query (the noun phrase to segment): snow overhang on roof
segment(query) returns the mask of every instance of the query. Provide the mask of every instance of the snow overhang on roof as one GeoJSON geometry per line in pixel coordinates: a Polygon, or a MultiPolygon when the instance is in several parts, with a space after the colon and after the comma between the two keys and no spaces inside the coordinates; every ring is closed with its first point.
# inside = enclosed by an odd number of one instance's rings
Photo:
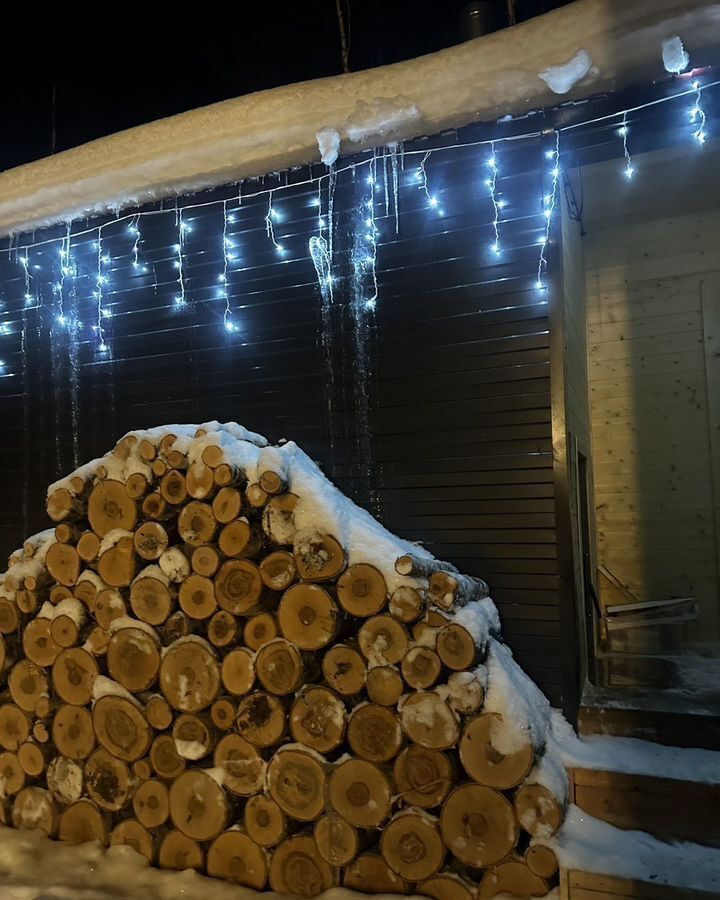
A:
{"type": "Polygon", "coordinates": [[[421,58],[369,70],[290,85],[218,103],[121,132],[0,174],[0,234],[16,233],[149,202],[320,160],[318,137],[323,132],[323,159],[395,141],[528,111],[666,76],[661,45],[678,35],[695,63],[703,65],[702,52],[716,44],[720,28],[720,3],[701,0],[579,0],[572,4],[522,24],[421,58]]]}

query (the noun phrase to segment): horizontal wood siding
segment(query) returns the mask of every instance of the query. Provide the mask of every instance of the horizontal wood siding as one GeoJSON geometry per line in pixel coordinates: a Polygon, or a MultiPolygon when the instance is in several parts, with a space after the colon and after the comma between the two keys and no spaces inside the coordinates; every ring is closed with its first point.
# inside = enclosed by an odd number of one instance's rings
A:
{"type": "MultiPolygon", "coordinates": [[[[316,184],[275,191],[275,238],[286,250],[281,256],[266,234],[267,196],[251,198],[251,185],[227,232],[236,245],[228,282],[235,334],[224,333],[218,276],[222,271],[222,216],[217,206],[186,212],[184,280],[188,305],[178,308],[177,227],[173,211],[141,220],[140,261],[149,271],[135,275],[127,222],[105,226],[101,250],[110,256],[103,302],[113,313],[105,323],[112,359],[98,353],[91,277],[96,274],[92,233],[73,242],[73,254],[87,274],[78,279],[78,307],[85,324],[78,359],[78,457],[82,462],[104,451],[126,430],[168,422],[235,419],[273,439],[294,438],[347,494],[374,511],[391,530],[418,541],[467,572],[488,579],[502,616],[505,636],[521,662],[557,704],[561,699],[547,305],[535,286],[540,236],[543,230],[539,142],[499,148],[498,194],[507,201],[500,226],[503,251],[498,258],[491,252],[493,210],[487,187],[486,147],[456,148],[431,155],[427,163],[428,185],[444,214],[432,209],[416,175],[426,145],[408,146],[399,175],[400,217],[396,234],[391,161],[377,163],[376,202],[378,296],[376,314],[368,315],[352,295],[352,236],[367,189],[368,164],[339,173],[334,195],[334,301],[323,320],[316,272],[308,252],[308,238],[317,232],[316,184]],[[367,336],[358,344],[358,320],[367,336]]],[[[0,534],[5,553],[27,533],[44,526],[44,485],[72,466],[71,366],[50,285],[41,286],[42,309],[23,312],[24,283],[20,266],[0,255],[0,277],[15,333],[3,354],[9,376],[0,381],[5,417],[0,462],[9,494],[0,534]],[[25,350],[20,352],[24,316],[25,350]]],[[[30,260],[51,272],[58,243],[30,260]]],[[[235,211],[236,187],[224,193],[235,211]]],[[[307,170],[292,175],[298,183],[310,177],[307,170]]],[[[327,207],[327,178],[323,183],[323,216],[327,207]]],[[[179,205],[205,199],[188,196],[179,205]]]]}

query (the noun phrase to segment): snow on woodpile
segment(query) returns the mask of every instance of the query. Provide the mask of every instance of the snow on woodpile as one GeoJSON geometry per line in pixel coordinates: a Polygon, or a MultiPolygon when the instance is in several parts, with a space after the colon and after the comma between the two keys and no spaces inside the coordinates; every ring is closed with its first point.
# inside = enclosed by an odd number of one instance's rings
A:
{"type": "Polygon", "coordinates": [[[110,136],[0,175],[0,234],[12,233],[143,203],[323,159],[329,163],[342,153],[466,125],[470,122],[520,114],[552,104],[560,96],[575,99],[663,76],[666,70],[677,71],[687,49],[695,65],[704,65],[703,52],[714,45],[720,25],[720,4],[699,0],[634,0],[631,4],[602,0],[579,1],[522,24],[427,56],[375,69],[277,88],[209,106],[110,136]]]}
{"type": "MultiPolygon", "coordinates": [[[[126,434],[109,453],[50,485],[46,503],[56,529],[26,542],[0,580],[0,653],[8,700],[0,706],[0,784],[7,811],[5,825],[42,831],[65,842],[128,845],[161,869],[195,869],[251,887],[311,897],[341,886],[405,895],[412,884],[431,897],[471,900],[479,884],[483,897],[549,893],[557,866],[550,850],[524,853],[528,835],[542,841],[559,831],[567,802],[558,746],[549,740],[550,705],[503,645],[499,617],[485,581],[462,574],[421,547],[392,534],[342,494],[293,441],[276,446],[235,423],[199,425],[173,425],[126,434]]],[[[109,873],[117,856],[87,848],[77,852],[109,873]]],[[[31,840],[12,838],[3,852],[30,848],[31,840]]],[[[136,861],[130,877],[146,877],[136,861]]]]}

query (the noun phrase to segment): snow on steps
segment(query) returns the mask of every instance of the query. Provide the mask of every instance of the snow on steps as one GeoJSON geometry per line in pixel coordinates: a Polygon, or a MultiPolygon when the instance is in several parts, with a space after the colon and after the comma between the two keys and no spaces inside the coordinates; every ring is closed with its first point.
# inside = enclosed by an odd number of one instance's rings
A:
{"type": "Polygon", "coordinates": [[[561,865],[560,897],[564,900],[610,900],[613,896],[621,900],[677,900],[693,897],[708,899],[720,897],[720,850],[688,842],[665,843],[641,831],[622,830],[586,814],[575,805],[570,805],[563,829],[549,842],[557,855],[561,865]]]}
{"type": "Polygon", "coordinates": [[[700,714],[687,711],[692,706],[682,697],[684,709],[652,708],[639,706],[648,701],[639,697],[634,705],[595,705],[581,706],[578,715],[578,728],[582,735],[609,735],[631,738],[637,738],[668,745],[689,748],[694,747],[720,751],[720,717],[709,712],[700,714]]]}
{"type": "Polygon", "coordinates": [[[701,749],[672,747],[632,738],[605,736],[576,737],[561,717],[555,716],[552,725],[553,741],[568,772],[571,801],[587,813],[623,829],[641,830],[665,840],[688,840],[711,846],[720,846],[720,752],[701,749]]]}

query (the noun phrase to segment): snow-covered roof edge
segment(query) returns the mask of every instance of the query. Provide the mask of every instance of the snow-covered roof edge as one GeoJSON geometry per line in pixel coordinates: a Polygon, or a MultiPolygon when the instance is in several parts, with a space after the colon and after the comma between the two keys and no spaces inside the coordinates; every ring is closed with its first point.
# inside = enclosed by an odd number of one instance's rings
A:
{"type": "Polygon", "coordinates": [[[0,174],[0,234],[16,233],[186,193],[318,160],[318,133],[330,128],[329,147],[337,131],[342,154],[507,115],[516,115],[566,99],[576,99],[664,75],[662,43],[678,35],[695,63],[702,64],[702,52],[713,45],[720,30],[720,3],[703,0],[634,0],[633,4],[607,0],[577,0],[572,4],[511,28],[416,59],[361,72],[310,81],[251,94],[136,127],[0,174]]]}

